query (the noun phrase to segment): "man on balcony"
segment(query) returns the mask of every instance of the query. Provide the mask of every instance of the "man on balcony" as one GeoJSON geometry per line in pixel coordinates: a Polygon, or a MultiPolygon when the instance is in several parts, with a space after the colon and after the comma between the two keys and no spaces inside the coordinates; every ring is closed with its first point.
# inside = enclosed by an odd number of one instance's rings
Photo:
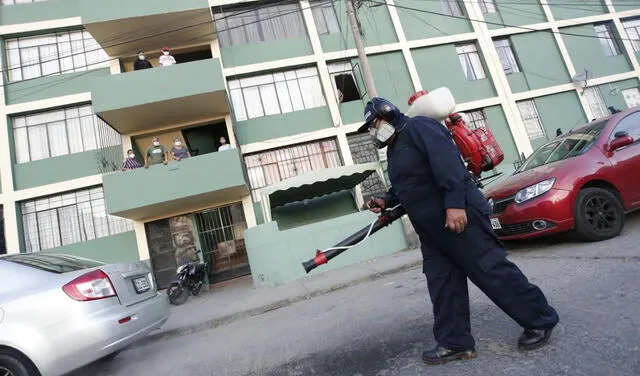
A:
{"type": "Polygon", "coordinates": [[[140,51],[138,53],[138,58],[134,63],[134,71],[145,69],[148,69],[153,67],[151,63],[147,60],[144,54],[144,52],[140,51]]]}
{"type": "Polygon", "coordinates": [[[176,137],[174,140],[174,147],[173,147],[170,152],[173,160],[179,161],[183,159],[191,157],[191,155],[187,147],[183,146],[180,137],[176,137]]]}
{"type": "Polygon", "coordinates": [[[153,137],[152,141],[152,145],[147,149],[145,156],[145,163],[144,167],[147,168],[151,165],[159,164],[162,163],[166,165],[168,162],[168,153],[165,147],[161,145],[158,137],[153,137]]]}
{"type": "Polygon", "coordinates": [[[134,151],[130,148],[127,152],[127,157],[123,162],[121,169],[121,171],[126,171],[136,169],[142,167],[140,163],[136,160],[134,151]]]}

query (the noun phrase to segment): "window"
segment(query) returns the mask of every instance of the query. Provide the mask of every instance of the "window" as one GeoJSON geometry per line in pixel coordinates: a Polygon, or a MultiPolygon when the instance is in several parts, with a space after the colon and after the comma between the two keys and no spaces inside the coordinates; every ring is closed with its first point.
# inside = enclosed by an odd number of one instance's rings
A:
{"type": "Polygon", "coordinates": [[[618,123],[612,134],[613,136],[618,132],[627,132],[629,136],[633,138],[634,142],[640,141],[640,112],[636,112],[627,116],[618,123]]]}
{"type": "Polygon", "coordinates": [[[609,113],[602,97],[599,87],[590,87],[586,89],[584,93],[592,114],[595,119],[598,119],[604,117],[608,117],[609,113]]]}
{"type": "MultiPolygon", "coordinates": [[[[354,163],[359,164],[379,161],[378,153],[377,149],[371,141],[371,137],[367,134],[361,134],[355,133],[353,134],[347,135],[347,139],[352,157],[354,163]]],[[[378,174],[375,173],[368,176],[360,185],[364,199],[367,201],[369,197],[377,195],[386,192],[385,185],[378,174]]]]}
{"type": "Polygon", "coordinates": [[[483,14],[493,13],[497,12],[494,0],[479,0],[479,5],[483,14]]]}
{"type": "Polygon", "coordinates": [[[465,113],[467,118],[467,127],[472,130],[483,127],[487,127],[487,120],[484,112],[481,108],[480,110],[470,111],[465,113]]]}
{"type": "Polygon", "coordinates": [[[339,102],[340,103],[355,101],[361,99],[361,95],[356,82],[353,71],[353,66],[349,63],[332,63],[327,65],[332,81],[333,87],[339,102]]]}
{"type": "Polygon", "coordinates": [[[121,141],[120,135],[100,119],[93,114],[91,104],[68,107],[56,110],[15,117],[12,118],[16,163],[23,163],[53,157],[119,145],[121,141]]]}
{"type": "Polygon", "coordinates": [[[109,236],[133,230],[131,222],[122,218],[110,216],[106,213],[102,186],[72,192],[21,202],[21,206],[26,252],[34,252],[109,236]]]}
{"type": "Polygon", "coordinates": [[[301,144],[244,156],[254,201],[257,202],[261,200],[259,189],[288,178],[316,170],[341,166],[342,162],[339,153],[336,140],[330,139],[301,144]]]}
{"type": "Polygon", "coordinates": [[[109,58],[87,31],[80,30],[41,35],[32,37],[16,38],[6,40],[6,48],[9,76],[9,81],[17,81],[57,74],[90,70],[109,66],[109,58]]]}
{"type": "Polygon", "coordinates": [[[640,106],[640,89],[636,88],[628,88],[630,89],[625,89],[621,91],[621,92],[626,104],[629,108],[637,106],[640,106]]]}
{"type": "Polygon", "coordinates": [[[295,37],[301,37],[307,35],[299,3],[292,4],[277,5],[251,11],[243,10],[237,12],[221,13],[215,15],[216,21],[215,22],[218,32],[218,37],[221,47],[227,47],[246,44],[257,43],[279,40],[295,37]]]}
{"type": "Polygon", "coordinates": [[[285,113],[318,107],[326,105],[317,69],[314,67],[244,78],[236,80],[229,81],[229,87],[235,118],[239,121],[270,115],[285,113]]]}
{"type": "Polygon", "coordinates": [[[333,3],[333,2],[326,3],[320,2],[312,2],[311,5],[314,22],[316,26],[318,34],[321,35],[331,34],[340,32],[339,24],[333,3]]]}
{"type": "Polygon", "coordinates": [[[0,0],[0,5],[8,5],[19,4],[35,2],[45,1],[47,0],[0,0]]]}
{"type": "Polygon", "coordinates": [[[456,46],[456,51],[459,57],[464,73],[466,77],[469,81],[477,80],[486,78],[486,76],[479,56],[477,50],[476,45],[472,43],[464,45],[456,46]]]}
{"type": "Polygon", "coordinates": [[[615,34],[612,27],[612,23],[606,23],[604,24],[599,24],[594,26],[595,30],[606,56],[615,56],[621,54],[619,46],[617,40],[615,40],[615,34]]]}
{"type": "Polygon", "coordinates": [[[622,22],[622,23],[628,37],[631,41],[631,43],[635,52],[640,52],[640,18],[636,19],[629,20],[622,22]]]}
{"type": "Polygon", "coordinates": [[[442,0],[440,1],[441,7],[441,12],[448,15],[455,16],[463,16],[462,8],[458,0],[442,0]]]}
{"type": "Polygon", "coordinates": [[[504,71],[506,75],[513,73],[520,72],[520,70],[509,39],[494,40],[494,45],[498,54],[500,60],[504,71]]]}
{"type": "Polygon", "coordinates": [[[537,110],[534,100],[528,100],[517,103],[521,117],[524,123],[527,134],[530,140],[534,140],[547,137],[546,135],[540,119],[537,110]]]}

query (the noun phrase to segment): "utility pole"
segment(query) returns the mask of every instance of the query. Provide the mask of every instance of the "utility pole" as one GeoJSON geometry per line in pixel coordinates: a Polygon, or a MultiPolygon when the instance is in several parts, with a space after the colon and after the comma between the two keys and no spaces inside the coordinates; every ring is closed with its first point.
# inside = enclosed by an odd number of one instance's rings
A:
{"type": "Polygon", "coordinates": [[[370,97],[376,97],[377,93],[368,61],[366,56],[364,44],[356,13],[356,8],[354,4],[354,0],[346,0],[346,6],[357,51],[364,78],[365,87],[370,97]]]}

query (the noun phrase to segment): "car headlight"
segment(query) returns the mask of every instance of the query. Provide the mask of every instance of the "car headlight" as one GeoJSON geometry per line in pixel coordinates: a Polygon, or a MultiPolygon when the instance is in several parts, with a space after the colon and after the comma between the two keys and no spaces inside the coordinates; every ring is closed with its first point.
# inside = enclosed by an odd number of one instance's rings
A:
{"type": "Polygon", "coordinates": [[[495,205],[493,198],[489,198],[487,201],[488,204],[490,208],[491,212],[495,211],[494,210],[494,203],[495,205]]]}
{"type": "Polygon", "coordinates": [[[525,188],[517,192],[515,196],[515,203],[519,204],[532,199],[541,195],[545,193],[550,190],[555,182],[556,178],[551,178],[538,183],[525,188]]]}

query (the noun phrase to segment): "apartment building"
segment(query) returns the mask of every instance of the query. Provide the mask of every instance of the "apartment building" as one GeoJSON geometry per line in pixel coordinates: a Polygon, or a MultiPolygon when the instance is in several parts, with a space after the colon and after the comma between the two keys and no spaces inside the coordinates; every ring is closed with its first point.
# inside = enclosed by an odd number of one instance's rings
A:
{"type": "MultiPolygon", "coordinates": [[[[65,252],[108,262],[146,260],[152,265],[159,285],[166,285],[180,262],[200,258],[210,263],[209,280],[213,282],[251,273],[256,286],[271,286],[304,276],[300,263],[373,219],[361,208],[367,196],[386,189],[378,154],[365,136],[355,134],[368,99],[343,0],[263,1],[185,0],[180,1],[0,0],[0,54],[2,74],[0,97],[0,201],[4,224],[3,252],[65,252]],[[190,151],[192,157],[128,171],[119,170],[130,148],[141,165],[154,136],[169,150],[178,136],[190,151]],[[166,45],[177,64],[162,67],[159,60],[166,45]],[[133,69],[141,51],[153,68],[133,69]],[[223,137],[232,148],[220,147],[223,137]]],[[[492,0],[370,0],[361,3],[358,14],[377,92],[406,110],[408,97],[417,90],[448,86],[456,97],[459,111],[467,112],[471,127],[490,127],[507,156],[496,172],[511,173],[525,157],[557,133],[610,113],[609,107],[620,109],[640,105],[640,3],[627,0],[526,0],[515,2],[492,0]]],[[[330,268],[405,249],[408,241],[399,222],[364,247],[339,256],[330,268]]]]}

